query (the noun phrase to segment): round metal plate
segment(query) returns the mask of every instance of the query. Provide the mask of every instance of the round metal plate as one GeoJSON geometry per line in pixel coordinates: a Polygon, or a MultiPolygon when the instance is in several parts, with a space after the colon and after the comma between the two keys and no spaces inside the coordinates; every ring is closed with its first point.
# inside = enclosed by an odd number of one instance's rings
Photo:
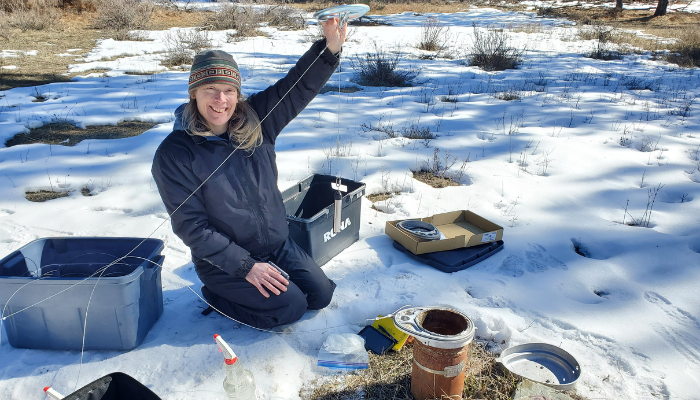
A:
{"type": "Polygon", "coordinates": [[[343,17],[347,19],[347,20],[354,19],[361,17],[367,13],[370,9],[370,7],[366,5],[362,4],[352,4],[350,5],[343,5],[331,7],[314,13],[314,18],[320,21],[324,21],[331,18],[336,17],[343,17]]]}
{"type": "Polygon", "coordinates": [[[559,347],[543,343],[529,343],[512,347],[503,351],[497,361],[510,371],[515,374],[536,382],[546,385],[558,390],[569,390],[573,388],[581,374],[581,367],[574,357],[559,347]]]}

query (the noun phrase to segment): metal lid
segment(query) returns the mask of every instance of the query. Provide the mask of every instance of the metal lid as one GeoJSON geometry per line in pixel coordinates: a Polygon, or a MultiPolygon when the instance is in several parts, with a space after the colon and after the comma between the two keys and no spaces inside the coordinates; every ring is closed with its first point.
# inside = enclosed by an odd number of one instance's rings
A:
{"type": "Polygon", "coordinates": [[[398,311],[393,317],[396,327],[403,332],[413,336],[423,344],[435,348],[450,349],[463,347],[467,345],[473,340],[476,330],[472,321],[465,315],[459,311],[448,307],[414,307],[398,311]]]}
{"type": "Polygon", "coordinates": [[[366,14],[370,9],[370,7],[364,4],[349,4],[331,7],[317,12],[312,16],[321,22],[334,17],[343,17],[347,20],[359,18],[366,14]]]}
{"type": "Polygon", "coordinates": [[[500,363],[507,369],[513,373],[528,379],[551,387],[558,390],[569,390],[573,388],[581,374],[581,367],[574,357],[564,350],[556,346],[544,343],[528,343],[509,348],[502,352],[500,357],[495,360],[500,363]]]}

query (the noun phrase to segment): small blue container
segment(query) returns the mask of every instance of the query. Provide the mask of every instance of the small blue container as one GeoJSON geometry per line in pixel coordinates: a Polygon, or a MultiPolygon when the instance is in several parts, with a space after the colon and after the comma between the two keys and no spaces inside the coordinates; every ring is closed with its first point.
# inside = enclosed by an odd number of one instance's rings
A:
{"type": "Polygon", "coordinates": [[[105,237],[66,237],[35,240],[0,260],[0,304],[6,316],[17,313],[3,322],[9,343],[16,348],[67,350],[81,350],[87,309],[87,327],[85,331],[85,350],[130,350],[141,344],[147,333],[163,312],[161,274],[163,241],[154,239],[128,238],[105,237]],[[128,254],[122,261],[113,262],[128,254]]]}

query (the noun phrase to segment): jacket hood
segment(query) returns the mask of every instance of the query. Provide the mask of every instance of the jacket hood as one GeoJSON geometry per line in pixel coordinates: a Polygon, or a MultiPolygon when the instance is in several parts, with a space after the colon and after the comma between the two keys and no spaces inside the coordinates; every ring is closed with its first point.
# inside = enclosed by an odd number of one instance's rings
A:
{"type": "Polygon", "coordinates": [[[185,128],[189,123],[189,121],[183,121],[183,113],[187,103],[185,103],[181,105],[175,110],[175,119],[174,123],[173,130],[181,130],[185,131],[190,134],[185,128]]]}

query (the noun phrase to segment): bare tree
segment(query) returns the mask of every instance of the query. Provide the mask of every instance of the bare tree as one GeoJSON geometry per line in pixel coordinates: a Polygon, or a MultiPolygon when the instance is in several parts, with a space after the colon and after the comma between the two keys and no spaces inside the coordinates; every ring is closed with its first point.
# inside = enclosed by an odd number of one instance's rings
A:
{"type": "Polygon", "coordinates": [[[616,0],[616,4],[615,8],[618,10],[622,10],[623,8],[623,0],[616,0]]]}

